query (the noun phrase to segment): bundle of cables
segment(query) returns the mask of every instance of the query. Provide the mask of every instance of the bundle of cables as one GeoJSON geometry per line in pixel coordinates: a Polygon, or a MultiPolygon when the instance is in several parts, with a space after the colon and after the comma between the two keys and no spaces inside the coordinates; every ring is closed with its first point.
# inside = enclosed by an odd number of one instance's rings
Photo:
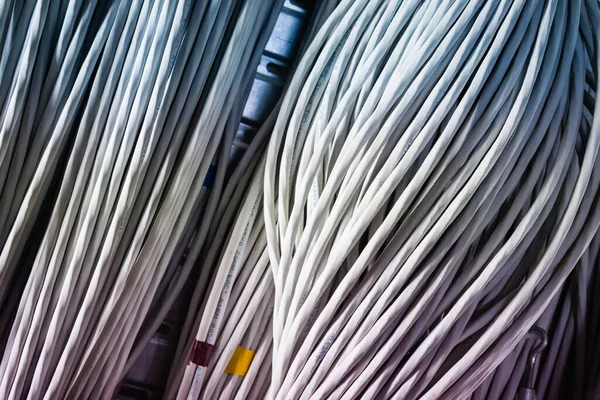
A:
{"type": "Polygon", "coordinates": [[[189,274],[189,265],[177,266],[186,247],[194,259],[205,241],[229,166],[231,147],[256,68],[283,1],[219,0],[204,1],[84,0],[11,0],[0,3],[0,220],[0,348],[3,352],[0,368],[0,398],[110,398],[128,365],[127,361],[157,324],[189,274]]]}
{"type": "MultiPolygon", "coordinates": [[[[274,127],[265,163],[264,202],[265,233],[275,288],[270,396],[277,399],[432,398],[462,399],[476,392],[482,398],[513,397],[524,373],[550,397],[559,393],[548,387],[551,376],[560,378],[573,333],[588,331],[585,304],[597,252],[591,244],[600,223],[598,200],[600,127],[596,112],[600,17],[597,0],[342,1],[312,41],[290,84],[274,127]],[[529,351],[541,342],[526,335],[538,320],[552,335],[540,378],[523,367],[531,361],[529,351]],[[561,292],[579,290],[574,322],[563,326],[571,307],[561,292]],[[575,290],[564,283],[579,261],[575,290]]],[[[598,377],[583,366],[589,364],[582,344],[577,343],[578,380],[564,385],[582,394],[598,377]]]]}
{"type": "MultiPolygon", "coordinates": [[[[195,285],[195,290],[189,302],[189,310],[180,338],[164,398],[229,398],[244,399],[265,398],[271,369],[272,331],[271,323],[274,297],[273,277],[270,269],[264,225],[262,193],[267,139],[271,133],[281,105],[281,100],[276,105],[253,139],[228,181],[209,229],[211,241],[207,242],[198,259],[201,274],[195,285]],[[198,348],[198,344],[210,349],[210,353],[204,352],[204,359],[194,360],[194,353],[202,354],[202,347],[198,348]]],[[[310,27],[304,38],[304,49],[337,4],[338,0],[325,0],[317,3],[310,27]]]]}
{"type": "Polygon", "coordinates": [[[539,392],[545,399],[598,394],[598,357],[587,351],[596,348],[598,309],[596,298],[600,209],[598,203],[600,126],[596,117],[600,16],[597,0],[456,0],[347,0],[339,3],[310,42],[281,103],[266,155],[262,157],[256,173],[265,175],[262,189],[256,177],[247,191],[228,239],[217,251],[219,268],[200,311],[193,347],[179,355],[185,371],[173,374],[167,397],[311,399],[394,398],[513,398],[539,392]]]}
{"type": "Polygon", "coordinates": [[[600,232],[600,159],[600,122],[596,116],[600,46],[600,8],[598,0],[321,0],[285,93],[235,166],[229,160],[234,138],[260,57],[284,0],[71,0],[7,0],[0,4],[0,345],[0,398],[110,398],[191,276],[195,287],[165,392],[166,399],[328,399],[385,398],[396,399],[597,398],[600,394],[600,232]]]}

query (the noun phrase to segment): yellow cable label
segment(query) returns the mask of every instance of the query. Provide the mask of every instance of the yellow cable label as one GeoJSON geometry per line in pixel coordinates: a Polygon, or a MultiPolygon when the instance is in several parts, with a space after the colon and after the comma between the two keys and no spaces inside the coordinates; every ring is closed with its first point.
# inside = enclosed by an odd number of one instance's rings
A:
{"type": "Polygon", "coordinates": [[[246,349],[241,346],[237,346],[225,370],[225,373],[241,376],[245,376],[249,368],[255,353],[253,350],[246,349]]]}

